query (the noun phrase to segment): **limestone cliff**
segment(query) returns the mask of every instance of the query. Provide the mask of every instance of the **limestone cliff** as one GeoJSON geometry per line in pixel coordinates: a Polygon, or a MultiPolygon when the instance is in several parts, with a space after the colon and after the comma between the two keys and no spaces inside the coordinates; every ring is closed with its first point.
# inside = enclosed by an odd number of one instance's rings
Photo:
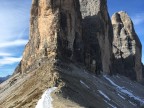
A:
{"type": "Polygon", "coordinates": [[[31,13],[30,28],[30,34],[29,41],[25,48],[25,49],[21,63],[22,72],[24,72],[30,69],[33,69],[43,64],[47,58],[51,58],[53,55],[53,58],[59,57],[63,57],[76,60],[81,60],[82,47],[81,40],[82,42],[81,31],[81,16],[79,6],[79,2],[76,0],[56,0],[58,1],[50,0],[33,0],[32,3],[31,13]]]}
{"type": "Polygon", "coordinates": [[[89,70],[94,72],[98,74],[103,71],[103,72],[108,73],[111,71],[112,46],[111,45],[113,32],[111,22],[107,10],[106,0],[100,1],[101,0],[89,1],[84,0],[80,1],[81,5],[79,6],[79,1],[66,1],[60,0],[56,1],[48,0],[33,0],[31,12],[30,35],[29,41],[27,45],[23,54],[23,58],[21,62],[21,71],[24,72],[36,69],[38,67],[46,62],[46,60],[52,57],[58,59],[62,57],[67,58],[71,60],[83,63],[89,70]],[[80,7],[81,7],[82,16],[81,18],[80,7]],[[83,21],[82,19],[83,16],[83,21]]]}
{"type": "Polygon", "coordinates": [[[134,29],[133,24],[130,18],[127,14],[127,13],[120,11],[122,12],[115,13],[112,17],[112,21],[114,34],[113,47],[113,53],[115,57],[114,62],[114,72],[117,72],[131,78],[132,79],[137,79],[139,81],[143,80],[142,79],[142,69],[141,58],[141,54],[142,46],[140,41],[134,29]]]}
{"type": "Polygon", "coordinates": [[[98,74],[102,71],[105,73],[110,73],[111,69],[112,48],[112,43],[113,31],[111,21],[109,17],[108,11],[107,8],[107,1],[105,0],[80,0],[81,11],[83,20],[82,22],[83,30],[84,49],[85,63],[88,68],[92,71],[97,73],[98,74]]]}

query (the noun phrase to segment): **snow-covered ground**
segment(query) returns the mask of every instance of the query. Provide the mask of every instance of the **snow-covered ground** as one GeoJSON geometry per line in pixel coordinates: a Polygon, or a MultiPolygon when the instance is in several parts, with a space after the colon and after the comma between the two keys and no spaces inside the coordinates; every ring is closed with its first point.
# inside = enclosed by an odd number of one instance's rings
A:
{"type": "MultiPolygon", "coordinates": [[[[113,85],[115,88],[116,86],[117,92],[118,92],[123,94],[129,97],[129,98],[133,98],[134,100],[139,101],[141,105],[144,105],[144,98],[142,98],[133,94],[132,92],[124,87],[122,87],[118,85],[108,77],[105,75],[104,74],[104,78],[110,82],[112,86],[113,85]]],[[[119,95],[122,99],[122,95],[121,97],[119,93],[119,95]]],[[[123,99],[125,99],[124,96],[123,99]]]]}
{"type": "Polygon", "coordinates": [[[51,88],[50,88],[44,92],[44,93],[41,98],[38,102],[35,108],[52,108],[52,104],[53,98],[52,100],[51,93],[55,90],[56,90],[57,87],[53,87],[51,88]]]}

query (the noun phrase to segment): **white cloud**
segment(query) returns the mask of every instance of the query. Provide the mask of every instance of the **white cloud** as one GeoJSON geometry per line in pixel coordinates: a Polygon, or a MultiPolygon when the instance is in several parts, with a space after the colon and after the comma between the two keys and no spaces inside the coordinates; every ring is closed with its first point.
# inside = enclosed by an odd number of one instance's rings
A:
{"type": "Polygon", "coordinates": [[[137,25],[144,23],[144,13],[137,13],[139,14],[134,14],[136,15],[132,16],[132,19],[134,24],[137,25]]]}
{"type": "Polygon", "coordinates": [[[0,51],[0,56],[12,56],[12,54],[11,53],[1,52],[0,51]]]}
{"type": "Polygon", "coordinates": [[[0,26],[1,24],[0,29],[0,38],[1,36],[0,42],[12,40],[22,38],[27,35],[28,38],[28,34],[25,34],[26,27],[27,29],[29,25],[30,16],[30,12],[31,0],[21,0],[23,1],[17,0],[1,0],[0,7],[0,26]]]}
{"type": "Polygon", "coordinates": [[[28,40],[19,39],[19,40],[12,41],[8,41],[0,43],[0,48],[5,48],[10,47],[21,46],[25,45],[28,41],[28,40]]]}
{"type": "Polygon", "coordinates": [[[21,57],[5,57],[1,59],[0,60],[1,61],[3,62],[0,62],[0,66],[9,65],[11,65],[15,63],[20,62],[20,60],[23,58],[21,57]]]}
{"type": "Polygon", "coordinates": [[[30,14],[31,0],[1,0],[0,3],[0,72],[4,72],[5,73],[0,73],[0,77],[2,75],[4,76],[13,72],[13,70],[17,64],[21,59],[22,51],[24,47],[28,40],[29,30],[30,14]]]}

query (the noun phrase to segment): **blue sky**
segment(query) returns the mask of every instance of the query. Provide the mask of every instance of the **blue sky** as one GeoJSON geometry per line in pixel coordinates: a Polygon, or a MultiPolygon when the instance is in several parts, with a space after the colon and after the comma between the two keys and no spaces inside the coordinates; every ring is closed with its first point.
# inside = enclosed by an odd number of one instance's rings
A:
{"type": "Polygon", "coordinates": [[[22,54],[24,47],[28,40],[29,28],[29,23],[30,11],[31,1],[29,0],[1,0],[0,7],[0,45],[0,77],[3,76],[13,73],[14,70],[19,61],[21,60],[22,54]]]}
{"type": "MultiPolygon", "coordinates": [[[[31,5],[31,0],[1,0],[0,7],[0,39],[0,77],[3,76],[5,76],[9,74],[12,74],[18,63],[21,60],[24,47],[28,40],[29,32],[30,9],[31,5]]],[[[127,12],[134,22],[136,31],[144,47],[144,29],[143,31],[144,25],[144,0],[108,0],[108,7],[110,15],[110,16],[114,13],[122,10],[127,12]]],[[[143,58],[143,63],[144,61],[144,56],[143,58]]],[[[144,50],[143,48],[143,52],[144,54],[144,50]]]]}
{"type": "Polygon", "coordinates": [[[108,2],[108,7],[110,16],[112,16],[113,13],[120,11],[126,11],[131,18],[134,24],[135,30],[140,39],[141,42],[143,47],[142,50],[142,61],[144,64],[144,0],[107,0],[108,2]]]}

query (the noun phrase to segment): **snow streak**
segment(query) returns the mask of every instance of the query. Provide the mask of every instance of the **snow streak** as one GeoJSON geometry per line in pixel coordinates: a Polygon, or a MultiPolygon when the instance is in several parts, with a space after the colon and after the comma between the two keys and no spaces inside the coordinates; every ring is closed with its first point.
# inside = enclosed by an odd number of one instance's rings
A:
{"type": "Polygon", "coordinates": [[[104,78],[109,81],[112,85],[116,87],[117,91],[122,93],[126,95],[131,98],[134,98],[132,99],[139,101],[143,106],[144,104],[144,99],[139,98],[141,97],[136,96],[133,94],[128,90],[123,87],[121,87],[115,83],[109,78],[105,75],[104,74],[104,78]]]}
{"type": "Polygon", "coordinates": [[[55,89],[56,91],[56,87],[52,87],[54,88],[49,88],[49,89],[45,91],[41,98],[38,102],[35,108],[52,108],[52,104],[53,98],[52,100],[51,94],[55,89]]]}
{"type": "Polygon", "coordinates": [[[97,91],[100,93],[102,96],[105,96],[103,97],[110,101],[111,99],[104,93],[100,90],[97,91]]]}
{"type": "Polygon", "coordinates": [[[85,86],[85,87],[89,89],[90,87],[81,80],[80,79],[80,83],[85,86]]]}

